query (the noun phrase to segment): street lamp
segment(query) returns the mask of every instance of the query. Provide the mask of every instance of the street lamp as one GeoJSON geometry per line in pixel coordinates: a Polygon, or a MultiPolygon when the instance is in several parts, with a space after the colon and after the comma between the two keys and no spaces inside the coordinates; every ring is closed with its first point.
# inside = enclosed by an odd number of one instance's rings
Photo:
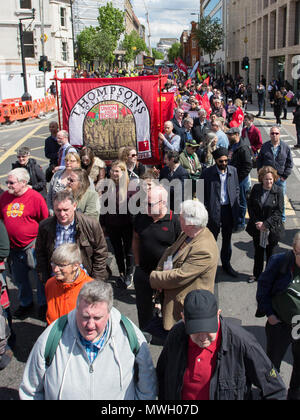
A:
{"type": "Polygon", "coordinates": [[[19,18],[19,23],[20,43],[21,50],[22,68],[22,72],[21,76],[23,77],[24,90],[24,94],[21,96],[22,101],[28,101],[32,100],[32,99],[31,95],[26,91],[28,90],[27,85],[26,66],[25,62],[24,45],[24,34],[22,22],[23,20],[27,20],[31,19],[34,20],[35,16],[35,10],[33,7],[32,12],[32,16],[24,18],[19,18]]]}

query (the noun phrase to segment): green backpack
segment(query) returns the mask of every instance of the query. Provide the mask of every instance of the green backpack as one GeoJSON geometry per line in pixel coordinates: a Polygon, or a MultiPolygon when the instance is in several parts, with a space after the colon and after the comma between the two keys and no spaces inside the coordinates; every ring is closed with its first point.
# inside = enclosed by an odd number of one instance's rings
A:
{"type": "MultiPolygon", "coordinates": [[[[45,358],[47,368],[50,366],[53,360],[58,345],[62,336],[65,327],[68,321],[68,313],[55,321],[47,339],[44,356],[45,358]]],[[[131,350],[136,357],[140,347],[136,334],[136,333],[132,324],[127,317],[121,314],[121,318],[120,322],[121,326],[126,333],[128,338],[131,350]]]]}

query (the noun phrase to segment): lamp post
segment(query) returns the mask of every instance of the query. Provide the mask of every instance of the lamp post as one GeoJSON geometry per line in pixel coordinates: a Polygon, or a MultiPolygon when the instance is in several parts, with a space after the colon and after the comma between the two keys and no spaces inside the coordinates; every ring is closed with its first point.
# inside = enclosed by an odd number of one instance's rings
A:
{"type": "Polygon", "coordinates": [[[34,20],[35,16],[35,10],[33,7],[32,12],[32,16],[30,17],[23,18],[19,18],[19,23],[20,43],[21,50],[22,68],[22,73],[24,89],[24,93],[21,97],[22,101],[28,101],[32,100],[32,99],[31,95],[27,92],[28,89],[27,84],[26,67],[24,49],[24,38],[23,40],[24,34],[22,21],[31,19],[34,20]]]}

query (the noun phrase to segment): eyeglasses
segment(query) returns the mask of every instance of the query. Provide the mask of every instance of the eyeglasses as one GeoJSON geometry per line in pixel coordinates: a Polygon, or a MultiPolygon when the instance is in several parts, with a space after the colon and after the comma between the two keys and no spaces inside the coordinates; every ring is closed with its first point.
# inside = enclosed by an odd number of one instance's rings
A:
{"type": "Polygon", "coordinates": [[[218,160],[218,163],[227,163],[228,161],[228,159],[223,159],[225,160],[218,160]]]}
{"type": "Polygon", "coordinates": [[[56,266],[57,267],[61,270],[67,267],[68,266],[72,265],[71,263],[63,264],[57,264],[53,262],[51,262],[51,266],[53,270],[56,266]]]}
{"type": "Polygon", "coordinates": [[[161,203],[162,201],[161,199],[160,201],[154,202],[153,203],[149,202],[148,203],[148,207],[151,207],[161,203]]]}
{"type": "Polygon", "coordinates": [[[17,181],[13,181],[15,182],[10,181],[6,181],[6,184],[9,185],[13,185],[17,183],[19,182],[17,181]]]}
{"type": "Polygon", "coordinates": [[[133,154],[128,157],[136,157],[137,155],[138,154],[133,154]]]}
{"type": "Polygon", "coordinates": [[[277,132],[272,132],[269,134],[274,135],[279,135],[281,133],[277,132]]]}

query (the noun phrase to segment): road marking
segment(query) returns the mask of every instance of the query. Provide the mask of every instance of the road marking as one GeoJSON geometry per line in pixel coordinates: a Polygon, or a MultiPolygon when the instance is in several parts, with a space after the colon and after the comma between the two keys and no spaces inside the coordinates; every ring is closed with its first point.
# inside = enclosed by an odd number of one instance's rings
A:
{"type": "Polygon", "coordinates": [[[17,149],[31,137],[36,133],[39,129],[48,124],[48,122],[43,122],[37,126],[30,132],[22,138],[9,149],[4,153],[0,159],[0,165],[10,156],[15,154],[17,149]]]}

